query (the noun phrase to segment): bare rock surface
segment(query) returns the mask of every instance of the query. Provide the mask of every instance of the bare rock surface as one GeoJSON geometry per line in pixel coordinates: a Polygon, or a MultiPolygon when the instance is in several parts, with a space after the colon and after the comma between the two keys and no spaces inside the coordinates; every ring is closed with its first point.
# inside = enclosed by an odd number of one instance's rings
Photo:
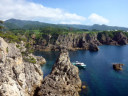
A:
{"type": "MultiPolygon", "coordinates": [[[[38,86],[39,88],[43,79],[43,73],[42,73],[40,65],[35,63],[35,64],[29,62],[25,62],[23,59],[23,57],[19,48],[16,47],[16,45],[17,44],[7,43],[0,37],[0,96],[33,96],[34,92],[38,86]]],[[[36,57],[35,60],[37,60],[36,57]]],[[[41,60],[41,57],[40,58],[41,60]]]]}
{"type": "Polygon", "coordinates": [[[116,63],[118,64],[113,64],[113,69],[119,71],[120,70],[124,70],[121,68],[125,65],[124,64],[120,64],[116,63]]]}
{"type": "Polygon", "coordinates": [[[64,51],[61,51],[60,55],[53,67],[52,72],[47,76],[46,76],[38,93],[39,96],[79,96],[78,91],[82,90],[81,89],[81,84],[82,84],[80,79],[79,76],[79,72],[77,67],[71,64],[68,52],[66,50],[62,50],[64,51]]]}

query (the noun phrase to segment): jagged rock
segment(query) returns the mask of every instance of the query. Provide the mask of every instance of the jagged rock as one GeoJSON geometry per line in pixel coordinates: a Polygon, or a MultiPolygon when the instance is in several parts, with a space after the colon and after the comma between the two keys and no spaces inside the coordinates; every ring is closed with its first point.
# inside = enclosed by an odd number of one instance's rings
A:
{"type": "Polygon", "coordinates": [[[90,43],[89,50],[92,51],[98,51],[99,49],[97,45],[93,43],[90,43]]]}
{"type": "Polygon", "coordinates": [[[124,66],[124,64],[113,64],[113,69],[119,71],[117,70],[122,70],[122,66],[124,66]]]}
{"type": "Polygon", "coordinates": [[[43,57],[39,56],[35,56],[32,54],[27,54],[29,55],[25,57],[27,58],[31,58],[30,57],[35,59],[36,63],[40,65],[47,63],[46,62],[46,61],[43,57]]]}
{"type": "Polygon", "coordinates": [[[2,51],[6,54],[7,53],[7,49],[8,45],[4,40],[4,39],[0,37],[0,51],[2,51]]]}
{"type": "Polygon", "coordinates": [[[0,37],[0,62],[4,62],[5,60],[6,54],[7,56],[8,48],[8,44],[3,40],[4,39],[0,37]]]}
{"type": "Polygon", "coordinates": [[[57,35],[55,36],[56,35],[51,35],[50,38],[46,38],[50,36],[43,36],[45,41],[45,43],[42,41],[37,41],[36,46],[35,44],[35,49],[43,51],[58,51],[60,50],[60,46],[67,46],[65,47],[69,50],[75,50],[82,49],[87,50],[91,49],[89,48],[91,44],[92,43],[96,45],[97,46],[105,44],[106,45],[126,45],[128,43],[128,39],[126,35],[121,32],[109,33],[111,32],[106,33],[108,32],[101,32],[93,34],[92,35],[87,33],[77,34],[79,33],[73,34],[72,33],[66,34],[57,35]]]}
{"type": "Polygon", "coordinates": [[[25,42],[22,41],[18,44],[16,44],[17,48],[19,48],[21,52],[25,52],[26,50],[27,49],[23,46],[26,46],[25,42]]]}
{"type": "MultiPolygon", "coordinates": [[[[0,40],[0,96],[31,96],[33,95],[36,88],[40,86],[43,79],[43,74],[41,70],[41,68],[39,64],[35,64],[27,62],[24,61],[21,53],[19,48],[16,47],[16,44],[12,44],[12,43],[9,44],[5,42],[1,37],[0,40]]],[[[36,57],[35,59],[37,60],[36,57]]]]}
{"type": "Polygon", "coordinates": [[[39,56],[36,56],[37,61],[38,62],[36,63],[41,65],[46,63],[46,60],[43,58],[39,56]]]}
{"type": "Polygon", "coordinates": [[[118,32],[115,36],[114,38],[118,43],[120,45],[126,45],[127,43],[127,38],[122,32],[118,32]]]}
{"type": "Polygon", "coordinates": [[[121,32],[117,32],[112,35],[114,36],[110,36],[107,34],[99,33],[98,35],[98,39],[102,44],[113,45],[126,45],[128,41],[126,36],[121,32]]]}
{"type": "MultiPolygon", "coordinates": [[[[71,50],[80,49],[84,49],[88,50],[91,43],[92,43],[98,46],[99,45],[105,44],[108,45],[126,45],[128,41],[127,36],[121,32],[110,33],[103,32],[99,33],[91,35],[86,33],[80,34],[76,34],[58,35],[54,37],[55,36],[51,36],[51,37],[48,41],[47,39],[47,46],[45,43],[45,46],[39,45],[37,46],[41,48],[40,49],[42,48],[43,51],[43,49],[46,50],[52,50],[57,51],[59,47],[57,46],[66,46],[67,48],[67,49],[71,50]],[[54,42],[49,42],[53,40],[50,40],[50,39],[54,39],[54,42]]],[[[45,40],[45,37],[44,38],[45,40]]]]}
{"type": "Polygon", "coordinates": [[[81,89],[81,81],[79,77],[79,72],[77,67],[71,64],[69,57],[69,55],[67,51],[66,50],[62,50],[59,57],[54,65],[51,73],[47,76],[46,76],[38,93],[39,96],[79,96],[78,91],[82,90],[81,89]]]}

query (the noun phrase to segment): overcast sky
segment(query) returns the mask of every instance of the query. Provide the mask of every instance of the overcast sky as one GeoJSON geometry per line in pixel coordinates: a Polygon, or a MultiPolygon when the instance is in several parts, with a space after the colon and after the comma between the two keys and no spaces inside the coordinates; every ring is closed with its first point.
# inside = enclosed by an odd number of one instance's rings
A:
{"type": "Polygon", "coordinates": [[[0,19],[2,20],[6,20],[12,18],[26,20],[31,20],[45,22],[49,23],[62,24],[82,24],[86,25],[99,24],[103,24],[115,26],[121,26],[128,27],[128,5],[128,0],[0,0],[0,19]]]}

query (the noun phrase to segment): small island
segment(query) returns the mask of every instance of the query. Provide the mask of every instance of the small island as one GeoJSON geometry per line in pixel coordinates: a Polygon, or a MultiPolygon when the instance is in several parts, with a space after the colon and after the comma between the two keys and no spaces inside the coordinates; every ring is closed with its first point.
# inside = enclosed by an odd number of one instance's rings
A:
{"type": "Polygon", "coordinates": [[[124,66],[124,64],[117,63],[113,63],[113,69],[117,71],[123,70],[122,66],[124,66]]]}

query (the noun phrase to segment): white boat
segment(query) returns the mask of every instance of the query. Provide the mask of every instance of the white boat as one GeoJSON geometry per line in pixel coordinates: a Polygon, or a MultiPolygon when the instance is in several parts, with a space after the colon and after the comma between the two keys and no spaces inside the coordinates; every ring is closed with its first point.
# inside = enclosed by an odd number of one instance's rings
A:
{"type": "Polygon", "coordinates": [[[80,68],[85,68],[86,66],[84,63],[76,61],[77,62],[72,62],[72,64],[80,68]]]}

